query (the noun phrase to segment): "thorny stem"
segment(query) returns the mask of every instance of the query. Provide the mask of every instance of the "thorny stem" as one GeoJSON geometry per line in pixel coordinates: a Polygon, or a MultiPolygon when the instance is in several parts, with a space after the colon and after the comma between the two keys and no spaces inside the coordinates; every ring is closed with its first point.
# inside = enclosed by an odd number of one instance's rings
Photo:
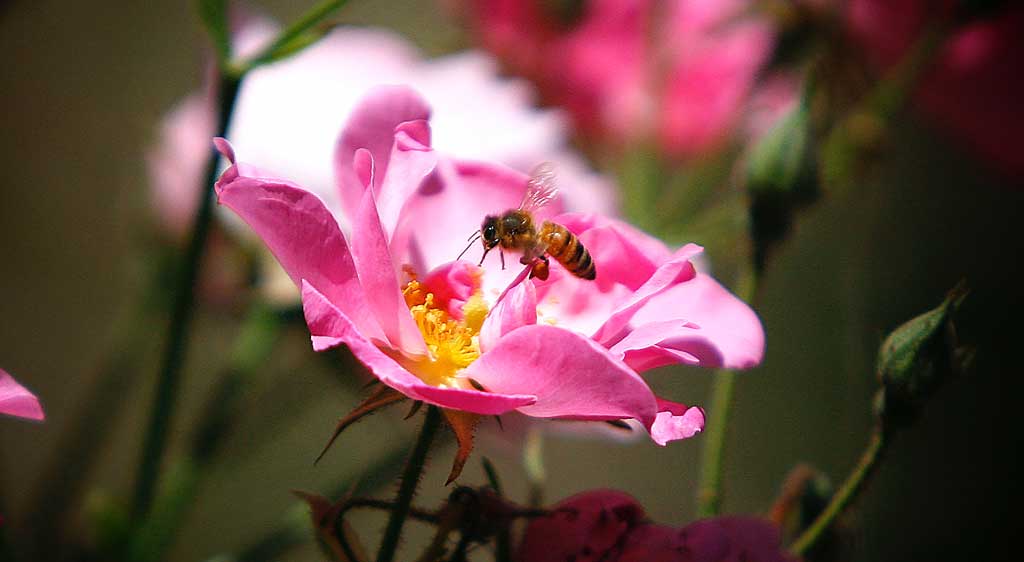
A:
{"type": "MultiPolygon", "coordinates": [[[[712,517],[720,512],[722,501],[722,473],[728,425],[728,421],[731,411],[735,377],[735,371],[720,369],[714,375],[712,386],[712,396],[709,408],[709,419],[706,426],[699,474],[697,498],[698,517],[712,517]]],[[[757,286],[757,279],[752,267],[748,265],[741,271],[735,293],[743,300],[748,302],[753,299],[757,286]]]]}
{"type": "Polygon", "coordinates": [[[403,525],[409,513],[412,500],[422,473],[430,446],[441,422],[441,413],[439,408],[435,406],[429,406],[423,425],[410,457],[402,474],[400,487],[380,547],[377,558],[377,562],[392,562],[397,549],[403,525]]]}
{"type": "Polygon", "coordinates": [[[882,428],[876,427],[870,438],[869,442],[858,463],[839,489],[832,497],[827,506],[790,547],[790,552],[797,556],[803,556],[822,536],[838,516],[842,514],[856,497],[876,468],[888,443],[887,435],[882,428]]]}
{"type": "MultiPolygon", "coordinates": [[[[199,191],[200,202],[177,285],[163,358],[154,396],[154,401],[141,455],[134,496],[133,515],[137,520],[142,518],[150,508],[175,409],[181,370],[185,357],[187,338],[194,308],[194,291],[206,245],[212,214],[212,193],[218,170],[219,155],[211,148],[204,185],[199,191]]],[[[225,136],[239,89],[241,76],[228,76],[221,70],[218,87],[219,104],[217,136],[225,136]]]]}

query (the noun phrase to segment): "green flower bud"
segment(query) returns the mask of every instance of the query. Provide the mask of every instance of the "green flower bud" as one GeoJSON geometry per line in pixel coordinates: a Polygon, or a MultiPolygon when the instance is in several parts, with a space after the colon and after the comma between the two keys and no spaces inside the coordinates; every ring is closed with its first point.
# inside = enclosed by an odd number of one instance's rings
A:
{"type": "Polygon", "coordinates": [[[907,423],[912,420],[924,399],[938,388],[949,377],[964,370],[973,358],[973,349],[960,345],[953,320],[969,292],[965,284],[961,283],[951,291],[939,306],[908,321],[891,333],[882,344],[879,353],[876,373],[883,387],[875,406],[877,412],[886,422],[907,423]]]}

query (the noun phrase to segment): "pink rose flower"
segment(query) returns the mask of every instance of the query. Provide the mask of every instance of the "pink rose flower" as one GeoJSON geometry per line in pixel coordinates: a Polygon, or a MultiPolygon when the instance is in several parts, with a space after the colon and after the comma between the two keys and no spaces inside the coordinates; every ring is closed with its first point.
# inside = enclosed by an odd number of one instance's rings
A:
{"type": "Polygon", "coordinates": [[[527,528],[517,554],[517,559],[526,562],[600,561],[605,562],[785,562],[794,560],[781,547],[779,530],[768,521],[750,517],[723,517],[698,521],[679,529],[647,522],[642,506],[634,498],[615,490],[595,490],[578,494],[562,501],[552,508],[550,515],[532,520],[527,528]]]}
{"type": "Polygon", "coordinates": [[[571,230],[590,251],[598,272],[595,282],[573,277],[552,260],[549,280],[525,280],[527,268],[502,268],[498,252],[492,252],[482,266],[456,259],[485,216],[519,206],[528,184],[526,174],[500,165],[455,159],[431,148],[430,107],[413,91],[404,87],[378,88],[356,106],[337,143],[333,159],[337,177],[337,215],[313,192],[237,161],[233,148],[220,138],[217,146],[232,164],[217,183],[218,201],[236,212],[263,240],[300,290],[314,349],[322,350],[343,344],[384,384],[409,398],[452,410],[490,416],[515,410],[531,417],[588,420],[638,419],[658,445],[692,436],[703,428],[704,411],[656,397],[637,372],[672,363],[743,368],[757,364],[763,355],[763,330],[755,313],[711,278],[696,272],[689,260],[702,250],[691,244],[673,252],[657,240],[617,220],[594,214],[564,213],[558,199],[534,214],[538,221],[551,218],[571,230]]]}
{"type": "MultiPolygon", "coordinates": [[[[959,137],[968,147],[1012,175],[1024,175],[1024,143],[1020,132],[1024,129],[1024,113],[1020,106],[1024,93],[1024,76],[1013,62],[1024,58],[1024,42],[1019,34],[1024,25],[1024,5],[1008,3],[990,14],[955,28],[917,84],[914,99],[915,108],[945,130],[959,137]]],[[[847,7],[848,22],[852,32],[877,68],[887,69],[900,62],[932,18],[948,17],[956,3],[937,3],[920,0],[883,1],[873,0],[852,0],[847,7]]]]}
{"type": "MultiPolygon", "coordinates": [[[[719,148],[751,109],[750,97],[755,91],[755,83],[774,47],[774,33],[767,21],[753,16],[753,3],[746,0],[714,0],[655,2],[651,0],[591,0],[583,2],[579,13],[560,19],[551,7],[540,1],[466,0],[464,12],[485,47],[496,53],[516,71],[536,81],[547,100],[567,108],[584,134],[598,136],[621,147],[640,140],[654,139],[666,153],[689,158],[719,148]]],[[[788,98],[795,98],[795,86],[788,81],[788,98]]]]}
{"type": "Polygon", "coordinates": [[[0,368],[0,414],[40,421],[45,420],[45,415],[38,399],[34,394],[21,385],[8,373],[0,368]]]}

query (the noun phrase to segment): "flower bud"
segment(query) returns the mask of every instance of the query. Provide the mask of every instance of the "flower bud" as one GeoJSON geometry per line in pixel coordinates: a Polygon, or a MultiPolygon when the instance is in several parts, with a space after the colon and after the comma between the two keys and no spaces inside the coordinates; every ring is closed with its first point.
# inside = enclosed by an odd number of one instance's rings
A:
{"type": "Polygon", "coordinates": [[[924,399],[949,377],[966,369],[973,356],[973,349],[959,344],[953,320],[968,293],[965,283],[961,283],[951,290],[939,306],[908,321],[890,334],[880,348],[876,373],[883,387],[876,404],[877,413],[886,422],[908,423],[913,418],[924,399]]]}

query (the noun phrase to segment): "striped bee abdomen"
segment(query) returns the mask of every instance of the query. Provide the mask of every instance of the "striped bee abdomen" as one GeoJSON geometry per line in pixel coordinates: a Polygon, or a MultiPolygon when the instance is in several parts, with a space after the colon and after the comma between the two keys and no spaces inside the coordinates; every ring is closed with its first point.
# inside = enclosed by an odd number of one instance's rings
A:
{"type": "Polygon", "coordinates": [[[593,281],[596,277],[596,269],[590,254],[576,236],[563,226],[549,221],[544,221],[538,237],[540,242],[546,247],[546,253],[563,265],[567,271],[578,277],[593,281]]]}

